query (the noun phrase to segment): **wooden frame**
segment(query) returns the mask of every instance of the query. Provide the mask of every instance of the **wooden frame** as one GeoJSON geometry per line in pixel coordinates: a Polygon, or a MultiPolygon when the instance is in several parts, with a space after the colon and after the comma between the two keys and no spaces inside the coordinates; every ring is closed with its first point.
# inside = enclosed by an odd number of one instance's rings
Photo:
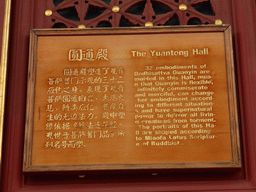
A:
{"type": "MultiPolygon", "coordinates": [[[[235,80],[233,58],[231,33],[231,29],[229,25],[223,25],[221,26],[201,26],[191,27],[187,26],[179,27],[161,27],[133,29],[112,29],[106,30],[100,29],[70,30],[34,30],[31,32],[30,61],[28,87],[27,114],[25,140],[24,165],[23,170],[27,172],[48,171],[89,170],[102,170],[125,169],[151,169],[204,168],[230,168],[241,167],[241,160],[239,136],[239,127],[237,109],[237,104],[235,85],[235,80]],[[37,52],[41,45],[38,45],[38,39],[46,37],[78,37],[86,36],[90,37],[104,35],[120,36],[131,35],[139,35],[184,34],[189,35],[194,33],[202,33],[202,35],[206,33],[219,33],[224,36],[222,44],[224,47],[224,56],[221,61],[226,63],[226,67],[222,76],[225,76],[227,83],[225,86],[223,95],[228,98],[227,102],[221,99],[217,100],[224,104],[217,104],[225,107],[225,103],[229,114],[223,113],[218,116],[223,116],[227,117],[223,121],[228,121],[229,123],[224,126],[228,128],[228,134],[232,138],[219,140],[217,143],[222,142],[226,140],[230,141],[231,151],[231,160],[229,161],[217,159],[218,160],[207,161],[203,159],[197,159],[195,162],[191,161],[186,162],[182,161],[177,163],[171,161],[167,163],[163,163],[160,159],[153,163],[144,160],[133,163],[114,163],[110,161],[106,164],[99,160],[100,163],[96,163],[92,162],[88,164],[81,164],[85,159],[79,161],[71,164],[60,164],[51,159],[53,164],[42,163],[38,165],[33,165],[32,160],[38,158],[37,155],[32,157],[32,152],[34,145],[34,135],[35,133],[34,126],[39,124],[40,122],[34,123],[34,119],[37,115],[34,105],[38,92],[35,92],[35,89],[41,90],[45,89],[41,85],[37,89],[37,67],[38,69],[37,63],[41,60],[36,57],[42,54],[37,52]]],[[[214,91],[221,88],[216,85],[214,91]]],[[[47,152],[47,156],[50,156],[50,152],[47,152]]],[[[39,118],[40,116],[40,105],[39,107],[39,118]]],[[[44,81],[42,80],[38,80],[39,83],[44,81]]],[[[213,115],[218,114],[216,112],[211,114],[213,115]]],[[[41,147],[35,146],[38,150],[41,147]]],[[[132,55],[135,57],[142,57],[140,56],[132,55]]],[[[173,152],[167,150],[164,154],[168,152],[173,152]]],[[[39,150],[40,155],[43,152],[39,150]]],[[[105,156],[100,156],[99,158],[103,158],[105,156]]],[[[180,43],[183,39],[179,39],[180,43]]],[[[40,71],[44,70],[40,67],[40,71]]],[[[135,105],[130,103],[127,105],[135,105]]],[[[46,116],[44,113],[42,116],[46,116]]],[[[137,156],[138,154],[132,154],[137,156]]],[[[69,62],[71,61],[69,57],[69,62]]],[[[203,60],[202,62],[207,62],[203,60]]]]}
{"type": "MultiPolygon", "coordinates": [[[[6,0],[5,3],[4,9],[2,9],[3,13],[3,23],[1,20],[1,24],[3,24],[0,28],[2,33],[2,35],[0,43],[2,46],[0,50],[1,54],[0,71],[0,165],[2,165],[2,150],[3,142],[4,122],[5,102],[6,91],[6,87],[7,69],[7,65],[9,38],[9,32],[10,18],[11,4],[11,0],[6,0]]],[[[0,174],[1,176],[2,169],[0,169],[0,174]]]]}

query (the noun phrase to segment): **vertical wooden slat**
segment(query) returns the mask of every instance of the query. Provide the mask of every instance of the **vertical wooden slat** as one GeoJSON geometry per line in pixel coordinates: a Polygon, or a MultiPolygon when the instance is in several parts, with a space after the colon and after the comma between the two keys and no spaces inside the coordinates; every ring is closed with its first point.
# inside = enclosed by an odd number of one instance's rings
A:
{"type": "MultiPolygon", "coordinates": [[[[7,57],[8,53],[9,35],[10,16],[11,6],[11,0],[6,0],[5,2],[1,0],[0,9],[0,35],[1,33],[0,41],[0,45],[2,45],[0,49],[1,56],[0,63],[0,180],[1,182],[2,174],[2,147],[3,141],[4,121],[5,102],[6,90],[6,79],[7,73],[6,75],[7,69],[7,57]]],[[[0,189],[1,191],[1,186],[0,189]]]]}

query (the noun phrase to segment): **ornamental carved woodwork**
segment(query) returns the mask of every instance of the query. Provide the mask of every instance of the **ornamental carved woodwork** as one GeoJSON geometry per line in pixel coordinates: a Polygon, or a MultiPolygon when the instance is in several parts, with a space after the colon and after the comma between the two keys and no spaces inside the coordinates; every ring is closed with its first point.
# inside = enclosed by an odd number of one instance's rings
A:
{"type": "Polygon", "coordinates": [[[212,24],[216,23],[217,18],[217,8],[215,0],[48,0],[48,6],[45,14],[51,22],[51,28],[82,28],[111,27],[120,27],[143,26],[181,25],[189,25],[212,24]]]}

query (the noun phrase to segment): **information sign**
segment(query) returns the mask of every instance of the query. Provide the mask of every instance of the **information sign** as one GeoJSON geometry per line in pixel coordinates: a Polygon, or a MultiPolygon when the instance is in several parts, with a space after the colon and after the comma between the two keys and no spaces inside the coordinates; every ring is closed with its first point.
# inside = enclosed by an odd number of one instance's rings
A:
{"type": "Polygon", "coordinates": [[[24,160],[24,171],[89,170],[195,168],[241,167],[240,156],[237,109],[231,34],[230,25],[216,26],[132,28],[116,29],[87,29],[31,30],[30,60],[28,86],[27,113],[24,160]]]}

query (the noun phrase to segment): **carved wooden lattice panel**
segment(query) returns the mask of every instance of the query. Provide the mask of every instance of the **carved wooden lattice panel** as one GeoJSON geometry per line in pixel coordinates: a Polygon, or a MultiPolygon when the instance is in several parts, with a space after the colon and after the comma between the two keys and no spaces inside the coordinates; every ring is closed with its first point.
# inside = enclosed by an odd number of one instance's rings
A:
{"type": "Polygon", "coordinates": [[[218,15],[217,8],[215,0],[48,0],[48,10],[45,11],[45,15],[51,19],[52,28],[74,28],[81,27],[79,28],[112,27],[146,26],[177,25],[187,25],[210,24],[215,24],[213,23],[221,24],[221,20],[216,20],[218,15]]]}

